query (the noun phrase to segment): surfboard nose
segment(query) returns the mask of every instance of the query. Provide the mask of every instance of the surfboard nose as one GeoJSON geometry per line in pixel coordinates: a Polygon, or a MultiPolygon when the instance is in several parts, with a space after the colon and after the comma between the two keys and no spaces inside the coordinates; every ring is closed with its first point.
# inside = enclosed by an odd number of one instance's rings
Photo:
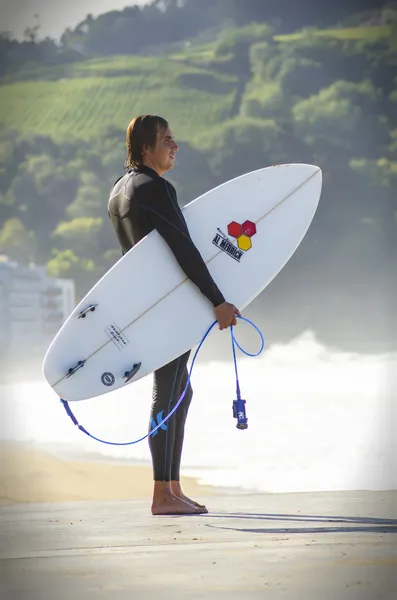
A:
{"type": "Polygon", "coordinates": [[[317,165],[312,164],[308,163],[289,163],[291,164],[279,165],[287,169],[291,169],[298,170],[303,173],[304,171],[309,174],[322,174],[322,168],[317,165]]]}

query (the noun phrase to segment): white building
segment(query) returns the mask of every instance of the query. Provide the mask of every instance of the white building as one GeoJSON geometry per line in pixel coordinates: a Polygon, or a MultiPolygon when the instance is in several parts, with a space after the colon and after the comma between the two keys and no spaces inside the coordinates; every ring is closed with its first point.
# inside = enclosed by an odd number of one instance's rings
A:
{"type": "Polygon", "coordinates": [[[68,280],[51,278],[46,275],[45,267],[36,265],[24,266],[12,261],[5,259],[0,262],[0,352],[2,357],[12,356],[16,354],[21,357],[26,356],[42,355],[61,326],[75,307],[75,288],[73,280],[68,280]]]}

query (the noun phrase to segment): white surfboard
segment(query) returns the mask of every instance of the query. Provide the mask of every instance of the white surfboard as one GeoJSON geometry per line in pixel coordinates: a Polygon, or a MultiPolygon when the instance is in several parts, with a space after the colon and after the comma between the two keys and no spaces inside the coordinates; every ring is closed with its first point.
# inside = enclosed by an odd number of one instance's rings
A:
{"type": "MultiPolygon", "coordinates": [[[[82,299],[57,333],[44,358],[43,371],[46,380],[59,396],[68,401],[78,401],[103,395],[140,379],[197,345],[214,319],[213,307],[181,269],[169,247],[155,229],[116,263],[82,299]]],[[[286,164],[262,169],[242,175],[211,190],[185,206],[183,212],[193,240],[225,298],[242,310],[272,281],[296,250],[309,227],[318,205],[322,186],[322,172],[316,165],[286,164]]]]}

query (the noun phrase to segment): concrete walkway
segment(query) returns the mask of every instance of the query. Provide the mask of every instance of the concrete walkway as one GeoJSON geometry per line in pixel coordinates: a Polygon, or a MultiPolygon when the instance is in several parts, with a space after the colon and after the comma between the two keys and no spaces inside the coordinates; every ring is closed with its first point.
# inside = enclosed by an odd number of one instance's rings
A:
{"type": "Polygon", "coordinates": [[[220,494],[198,500],[205,501],[211,512],[207,515],[190,517],[151,517],[149,503],[140,501],[91,502],[8,506],[0,509],[1,550],[0,555],[0,600],[84,600],[88,599],[127,600],[177,599],[272,600],[395,600],[397,596],[397,492],[273,494],[220,494]]]}

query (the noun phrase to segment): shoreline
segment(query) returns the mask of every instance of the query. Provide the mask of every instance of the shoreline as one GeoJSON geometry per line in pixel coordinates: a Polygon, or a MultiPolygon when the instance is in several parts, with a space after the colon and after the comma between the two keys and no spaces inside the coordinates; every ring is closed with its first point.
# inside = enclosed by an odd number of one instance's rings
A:
{"type": "MultiPolygon", "coordinates": [[[[376,345],[372,343],[337,343],[333,340],[322,340],[312,328],[304,329],[293,335],[283,338],[282,336],[271,339],[267,335],[268,341],[267,350],[277,347],[293,344],[303,336],[311,335],[315,343],[332,353],[349,356],[353,355],[363,359],[371,357],[397,357],[397,341],[391,343],[387,339],[376,345]]],[[[32,360],[30,356],[23,359],[19,357],[9,357],[3,358],[3,369],[0,375],[0,386],[13,386],[22,383],[35,383],[42,382],[48,385],[42,373],[42,365],[45,353],[32,360]]],[[[232,356],[225,350],[223,345],[218,343],[222,350],[216,345],[211,349],[204,347],[200,352],[198,362],[203,365],[214,364],[229,364],[232,356]]]]}
{"type": "MultiPolygon", "coordinates": [[[[151,466],[143,461],[98,456],[94,458],[95,454],[84,456],[70,456],[59,447],[52,450],[46,444],[1,440],[0,445],[0,506],[20,504],[106,500],[144,500],[151,501],[153,483],[151,466]]],[[[185,494],[194,498],[217,495],[226,491],[217,487],[200,485],[197,479],[181,475],[181,482],[185,494]]]]}
{"type": "MultiPolygon", "coordinates": [[[[107,456],[88,451],[86,456],[67,444],[53,445],[49,443],[7,440],[0,440],[0,508],[38,504],[56,504],[97,501],[102,502],[133,501],[144,501],[151,502],[153,489],[152,468],[148,461],[132,458],[107,456]]],[[[184,475],[182,467],[181,483],[184,493],[191,498],[198,500],[213,499],[224,497],[242,498],[298,496],[320,494],[325,498],[339,497],[347,499],[361,493],[371,496],[378,494],[396,494],[397,489],[374,490],[363,488],[352,490],[332,490],[276,492],[199,483],[200,478],[193,475],[184,475]]]]}

